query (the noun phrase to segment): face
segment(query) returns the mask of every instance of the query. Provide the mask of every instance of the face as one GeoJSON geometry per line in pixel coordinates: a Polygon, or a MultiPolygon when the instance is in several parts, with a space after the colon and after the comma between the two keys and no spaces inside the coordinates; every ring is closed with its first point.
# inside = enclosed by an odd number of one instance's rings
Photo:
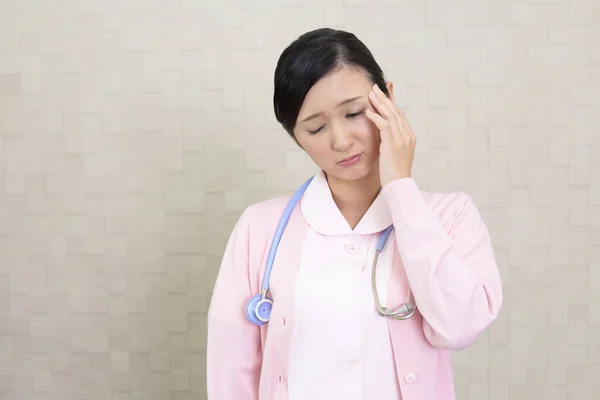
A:
{"type": "MultiPolygon", "coordinates": [[[[363,71],[355,68],[343,67],[325,76],[313,86],[307,94],[299,113],[294,131],[295,139],[317,165],[321,169],[331,178],[347,181],[353,181],[367,178],[377,171],[379,156],[380,138],[379,131],[364,113],[366,109],[376,112],[367,96],[374,84],[363,71]]],[[[391,84],[387,84],[391,94],[391,84]]]]}

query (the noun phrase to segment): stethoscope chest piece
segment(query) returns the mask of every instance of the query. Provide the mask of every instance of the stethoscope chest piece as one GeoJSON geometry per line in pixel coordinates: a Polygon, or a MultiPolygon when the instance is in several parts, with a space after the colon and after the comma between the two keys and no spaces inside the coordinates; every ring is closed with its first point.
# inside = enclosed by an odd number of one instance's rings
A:
{"type": "Polygon", "coordinates": [[[246,315],[249,321],[255,325],[261,326],[269,322],[270,317],[273,305],[272,300],[266,297],[264,299],[261,294],[257,294],[250,299],[247,303],[246,310],[246,315]]]}

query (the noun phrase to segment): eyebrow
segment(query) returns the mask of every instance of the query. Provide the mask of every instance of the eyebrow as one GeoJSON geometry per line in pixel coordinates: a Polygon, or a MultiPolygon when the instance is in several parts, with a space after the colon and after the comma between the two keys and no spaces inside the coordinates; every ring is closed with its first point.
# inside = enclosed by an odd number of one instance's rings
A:
{"type": "MultiPolygon", "coordinates": [[[[336,107],[339,107],[344,105],[355,101],[362,98],[364,96],[357,96],[355,97],[349,98],[339,103],[336,107]]],[[[302,123],[315,118],[322,114],[323,113],[315,113],[301,120],[299,123],[302,123]]]]}

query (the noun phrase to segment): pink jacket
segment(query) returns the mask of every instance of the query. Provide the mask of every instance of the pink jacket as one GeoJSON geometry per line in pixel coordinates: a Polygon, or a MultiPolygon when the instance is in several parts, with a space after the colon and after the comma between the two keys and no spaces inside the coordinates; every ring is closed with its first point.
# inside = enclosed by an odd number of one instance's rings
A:
{"type": "MultiPolygon", "coordinates": [[[[502,302],[502,286],[488,232],[470,196],[461,193],[437,194],[420,191],[412,178],[406,178],[391,183],[382,189],[390,210],[395,228],[388,240],[396,243],[393,270],[388,286],[387,305],[402,304],[409,299],[416,304],[418,310],[413,318],[404,321],[387,318],[399,385],[404,400],[451,400],[455,398],[450,352],[468,347],[497,318],[502,302]]],[[[289,196],[264,201],[248,207],[241,216],[229,239],[215,286],[208,314],[207,371],[207,391],[209,400],[282,400],[288,398],[286,383],[290,342],[293,323],[293,290],[303,236],[307,226],[298,205],[292,215],[279,246],[270,281],[277,281],[277,291],[271,294],[274,302],[270,323],[259,328],[247,321],[245,310],[248,299],[259,292],[270,243],[289,196]]]]}

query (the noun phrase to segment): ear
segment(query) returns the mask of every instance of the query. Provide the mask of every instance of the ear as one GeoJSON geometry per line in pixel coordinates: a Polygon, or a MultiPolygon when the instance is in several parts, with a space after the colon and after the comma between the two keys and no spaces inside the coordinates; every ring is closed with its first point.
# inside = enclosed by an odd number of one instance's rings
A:
{"type": "Polygon", "coordinates": [[[386,87],[388,91],[390,100],[393,102],[394,102],[393,85],[394,84],[390,81],[389,80],[386,84],[386,87]]]}

